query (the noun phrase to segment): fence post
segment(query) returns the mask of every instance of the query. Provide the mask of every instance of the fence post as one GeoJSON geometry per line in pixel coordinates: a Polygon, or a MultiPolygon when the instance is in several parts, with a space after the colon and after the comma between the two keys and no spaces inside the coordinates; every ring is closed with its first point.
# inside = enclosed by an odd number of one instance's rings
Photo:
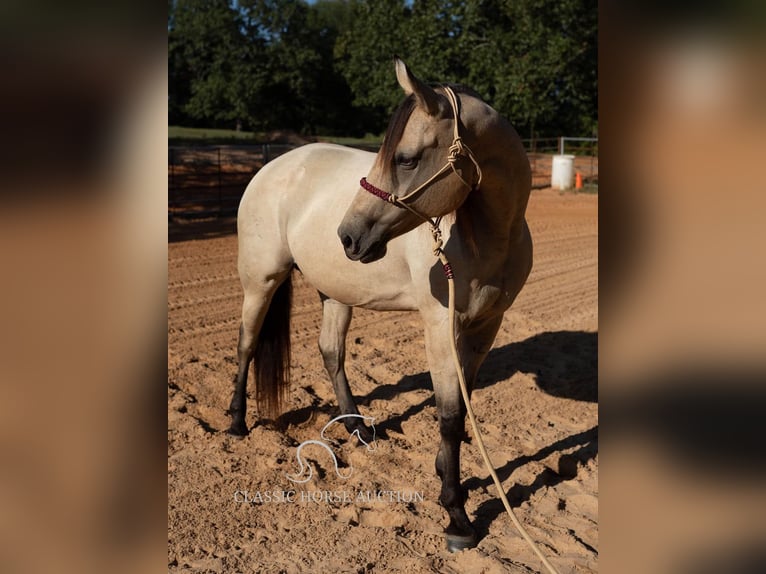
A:
{"type": "Polygon", "coordinates": [[[564,154],[564,138],[565,137],[561,136],[559,138],[559,154],[562,155],[564,154]]]}
{"type": "Polygon", "coordinates": [[[267,164],[269,161],[269,144],[263,144],[263,165],[267,164]]]}
{"type": "Polygon", "coordinates": [[[170,174],[169,199],[171,205],[175,203],[175,149],[170,146],[169,151],[170,174]]]}
{"type": "Polygon", "coordinates": [[[219,217],[222,212],[222,200],[221,177],[221,148],[219,147],[217,148],[218,164],[218,195],[219,217]]]}

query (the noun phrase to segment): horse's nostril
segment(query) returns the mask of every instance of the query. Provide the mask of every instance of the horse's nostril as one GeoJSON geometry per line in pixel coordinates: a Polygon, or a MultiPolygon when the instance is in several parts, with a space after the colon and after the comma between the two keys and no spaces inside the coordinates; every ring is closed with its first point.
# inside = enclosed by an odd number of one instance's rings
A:
{"type": "Polygon", "coordinates": [[[347,234],[343,236],[341,240],[343,245],[345,249],[349,249],[353,244],[353,239],[347,234]]]}

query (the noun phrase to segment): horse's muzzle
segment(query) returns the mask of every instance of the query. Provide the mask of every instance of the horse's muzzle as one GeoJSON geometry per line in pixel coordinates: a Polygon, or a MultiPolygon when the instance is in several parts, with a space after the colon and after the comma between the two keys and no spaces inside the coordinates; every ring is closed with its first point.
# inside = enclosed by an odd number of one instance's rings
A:
{"type": "Polygon", "coordinates": [[[347,257],[353,261],[359,261],[363,263],[369,263],[377,260],[383,257],[386,252],[386,240],[382,237],[376,237],[374,233],[369,229],[363,230],[357,229],[358,226],[352,224],[348,225],[342,223],[338,230],[338,235],[340,239],[347,257]]]}

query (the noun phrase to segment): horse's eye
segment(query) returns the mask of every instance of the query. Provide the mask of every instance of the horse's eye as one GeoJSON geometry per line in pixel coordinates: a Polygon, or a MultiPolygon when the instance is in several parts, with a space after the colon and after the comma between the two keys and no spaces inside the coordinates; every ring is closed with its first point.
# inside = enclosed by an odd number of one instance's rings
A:
{"type": "Polygon", "coordinates": [[[397,164],[401,167],[407,169],[412,169],[418,165],[419,158],[412,156],[407,156],[401,155],[397,157],[397,164]]]}

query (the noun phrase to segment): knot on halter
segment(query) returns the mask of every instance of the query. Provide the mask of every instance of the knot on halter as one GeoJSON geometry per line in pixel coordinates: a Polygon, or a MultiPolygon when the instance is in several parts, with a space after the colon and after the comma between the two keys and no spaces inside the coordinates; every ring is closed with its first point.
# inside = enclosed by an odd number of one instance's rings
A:
{"type": "Polygon", "coordinates": [[[433,252],[434,256],[438,257],[442,251],[443,241],[441,231],[438,225],[441,218],[438,218],[436,222],[431,222],[431,230],[433,241],[433,252]]]}
{"type": "Polygon", "coordinates": [[[461,137],[456,137],[453,142],[448,151],[448,163],[453,164],[460,157],[467,155],[465,145],[464,145],[461,137]]]}

